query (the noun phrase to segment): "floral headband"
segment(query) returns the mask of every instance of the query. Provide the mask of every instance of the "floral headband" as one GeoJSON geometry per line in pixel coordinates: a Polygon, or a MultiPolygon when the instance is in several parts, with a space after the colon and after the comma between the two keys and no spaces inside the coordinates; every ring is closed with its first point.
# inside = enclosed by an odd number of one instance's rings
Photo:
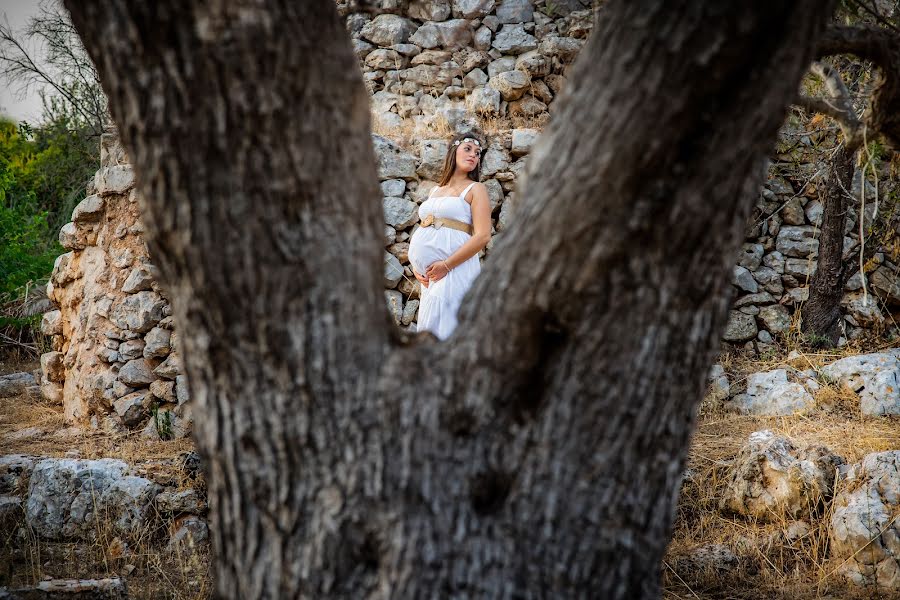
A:
{"type": "Polygon", "coordinates": [[[457,140],[453,142],[453,146],[457,146],[463,143],[469,142],[473,143],[480,148],[481,148],[481,144],[479,140],[469,137],[467,137],[461,140],[457,140]]]}

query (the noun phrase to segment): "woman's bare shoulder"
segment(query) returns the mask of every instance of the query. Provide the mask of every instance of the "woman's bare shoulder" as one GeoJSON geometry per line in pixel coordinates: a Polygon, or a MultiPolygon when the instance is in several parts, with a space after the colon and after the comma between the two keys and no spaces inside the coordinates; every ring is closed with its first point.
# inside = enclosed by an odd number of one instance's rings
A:
{"type": "Polygon", "coordinates": [[[487,189],[484,183],[480,182],[475,182],[470,189],[466,195],[465,199],[470,205],[474,198],[476,193],[483,193],[484,195],[488,195],[487,189]]]}

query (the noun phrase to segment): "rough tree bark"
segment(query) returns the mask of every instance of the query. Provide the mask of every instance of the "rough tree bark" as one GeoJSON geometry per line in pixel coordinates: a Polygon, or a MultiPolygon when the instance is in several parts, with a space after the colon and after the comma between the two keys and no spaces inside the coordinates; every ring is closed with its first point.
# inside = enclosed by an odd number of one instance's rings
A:
{"type": "Polygon", "coordinates": [[[331,0],[283,2],[68,0],[67,5],[99,70],[138,177],[151,249],[172,299],[195,406],[197,443],[207,460],[218,595],[225,597],[317,598],[548,597],[653,598],[659,595],[659,564],[667,543],[695,409],[725,320],[731,271],[767,154],[829,12],[820,2],[626,1],[613,4],[572,70],[567,96],[532,154],[515,223],[502,237],[466,302],[456,334],[443,344],[426,335],[404,338],[389,323],[381,288],[382,218],[368,127],[367,99],[354,55],[331,0]]]}
{"type": "Polygon", "coordinates": [[[801,96],[798,103],[809,110],[826,114],[838,121],[843,135],[843,139],[830,158],[827,166],[828,170],[824,181],[823,210],[816,272],[810,280],[808,301],[802,307],[802,332],[818,345],[833,347],[837,345],[841,334],[841,311],[840,306],[846,283],[852,271],[844,260],[844,236],[857,152],[865,139],[865,125],[857,116],[848,90],[841,76],[833,67],[818,62],[813,64],[811,71],[823,80],[830,96],[828,100],[801,96]]]}
{"type": "MultiPolygon", "coordinates": [[[[823,219],[816,273],[811,280],[809,300],[802,308],[802,332],[822,345],[835,346],[840,338],[840,306],[846,281],[858,270],[854,265],[865,261],[843,261],[843,243],[847,209],[857,152],[866,139],[882,138],[890,149],[900,149],[900,38],[884,28],[865,25],[842,26],[834,25],[825,32],[816,51],[819,56],[850,54],[872,61],[879,70],[879,78],[862,119],[858,117],[841,76],[830,66],[814,63],[813,71],[825,81],[830,99],[799,97],[797,104],[809,110],[827,115],[839,122],[843,135],[843,142],[832,158],[825,184],[823,219]]],[[[870,247],[870,252],[879,249],[870,247]]]]}
{"type": "Polygon", "coordinates": [[[802,332],[816,341],[831,348],[837,345],[841,332],[841,313],[840,304],[843,297],[847,271],[843,258],[843,245],[848,206],[848,192],[851,188],[857,152],[842,144],[835,151],[828,164],[828,171],[824,183],[823,210],[816,272],[810,280],[808,301],[802,306],[802,332]]]}

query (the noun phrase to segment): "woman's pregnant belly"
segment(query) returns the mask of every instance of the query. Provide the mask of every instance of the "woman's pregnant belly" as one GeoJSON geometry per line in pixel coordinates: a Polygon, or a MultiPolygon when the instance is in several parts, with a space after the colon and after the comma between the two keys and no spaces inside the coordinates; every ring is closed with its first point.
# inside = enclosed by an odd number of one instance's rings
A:
{"type": "Polygon", "coordinates": [[[436,261],[445,260],[455,251],[452,241],[443,236],[441,231],[430,228],[420,228],[411,236],[408,254],[410,263],[415,271],[423,275],[429,266],[436,261]]]}

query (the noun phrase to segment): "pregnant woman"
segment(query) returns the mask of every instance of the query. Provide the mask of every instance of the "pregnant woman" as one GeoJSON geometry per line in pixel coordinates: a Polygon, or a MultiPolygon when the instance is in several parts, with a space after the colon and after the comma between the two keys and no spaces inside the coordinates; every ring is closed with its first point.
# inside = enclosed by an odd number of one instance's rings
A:
{"type": "Polygon", "coordinates": [[[418,331],[430,331],[442,340],[450,336],[457,324],[457,313],[463,297],[480,271],[479,253],[490,240],[491,222],[490,217],[491,209],[486,187],[479,182],[482,142],[473,134],[460,134],[451,140],[439,183],[419,209],[420,226],[412,236],[408,254],[414,273],[421,286],[421,297],[418,315],[418,331]]]}

